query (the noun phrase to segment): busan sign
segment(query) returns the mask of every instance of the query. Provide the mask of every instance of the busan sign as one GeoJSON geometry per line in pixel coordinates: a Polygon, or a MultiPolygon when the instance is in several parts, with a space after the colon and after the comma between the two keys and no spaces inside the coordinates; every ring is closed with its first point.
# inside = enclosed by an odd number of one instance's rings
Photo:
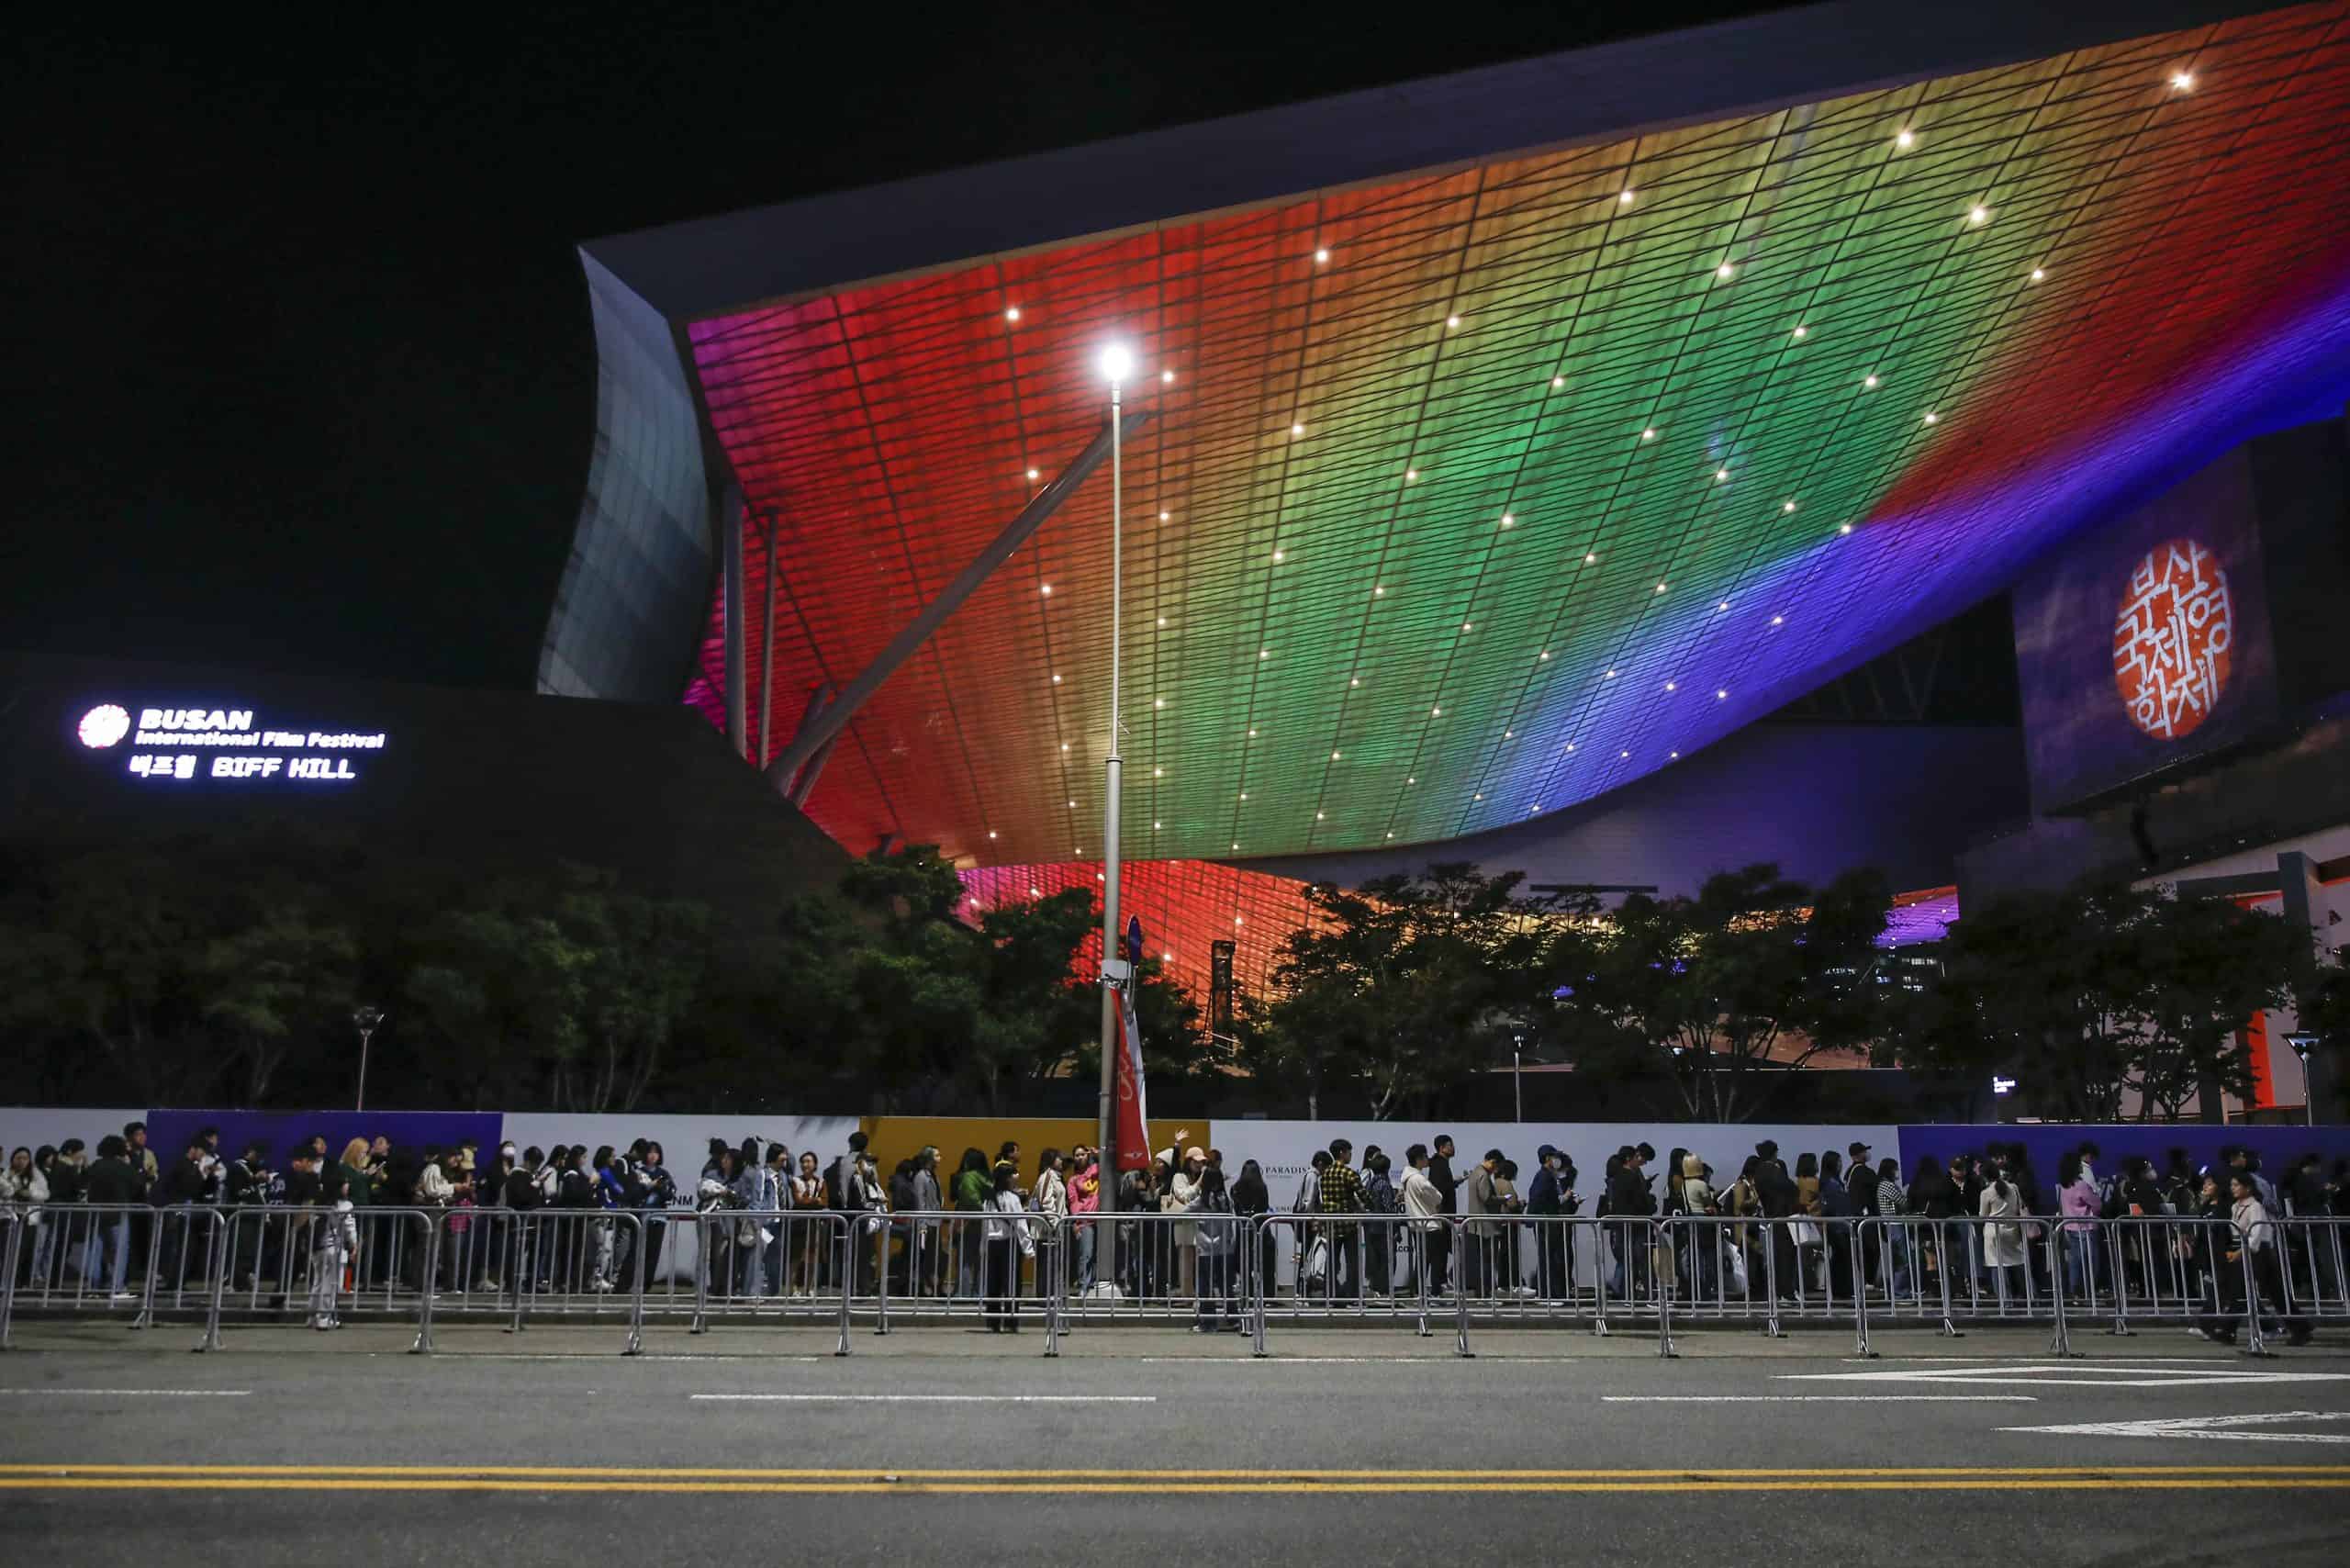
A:
{"type": "Polygon", "coordinates": [[[156,781],[191,780],[201,778],[238,782],[287,781],[329,784],[356,780],[374,754],[386,748],[385,733],[285,728],[258,722],[255,709],[143,708],[137,711],[105,702],[82,714],[76,733],[81,745],[94,752],[117,752],[128,774],[156,781]]]}
{"type": "Polygon", "coordinates": [[[2226,577],[2212,551],[2196,541],[2174,538],[2148,553],[2132,571],[2113,630],[2113,663],[2119,696],[2135,727],[2158,740],[2177,740],[2191,733],[2209,716],[2228,685],[2232,643],[2232,609],[2226,577]]]}

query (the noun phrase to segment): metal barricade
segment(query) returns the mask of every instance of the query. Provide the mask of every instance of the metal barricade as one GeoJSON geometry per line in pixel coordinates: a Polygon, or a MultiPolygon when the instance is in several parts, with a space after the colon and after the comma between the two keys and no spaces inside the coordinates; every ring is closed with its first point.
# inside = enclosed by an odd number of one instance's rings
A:
{"type": "Polygon", "coordinates": [[[1058,1313],[1069,1329],[1121,1324],[1183,1325],[1202,1329],[1258,1335],[1256,1282],[1265,1264],[1262,1237],[1250,1217],[1225,1211],[1176,1212],[1144,1210],[1076,1215],[1060,1221],[1058,1252],[1048,1276],[1058,1295],[1058,1313]]]}
{"type": "Polygon", "coordinates": [[[2050,1286],[2059,1251],[2053,1218],[2031,1215],[1935,1217],[1904,1214],[1864,1221],[1856,1248],[1860,1282],[1881,1323],[1892,1327],[1931,1325],[1945,1337],[1964,1337],[1961,1322],[2049,1322],[2056,1325],[2056,1350],[2065,1347],[2063,1305],[2050,1286]]]}
{"type": "MultiPolygon", "coordinates": [[[[1043,1315],[1047,1355],[1056,1354],[1070,1283],[1070,1271],[1079,1260],[1069,1224],[1035,1212],[990,1215],[984,1211],[934,1210],[859,1215],[856,1217],[858,1306],[869,1305],[876,1335],[887,1335],[894,1323],[980,1322],[999,1330],[1023,1320],[1026,1303],[1035,1303],[1043,1315]],[[1011,1289],[1005,1291],[1004,1259],[989,1246],[990,1223],[1011,1245],[1011,1289]]],[[[1082,1232],[1090,1243],[1095,1232],[1082,1232]]]]}
{"type": "Polygon", "coordinates": [[[874,1247],[870,1217],[831,1211],[716,1209],[672,1216],[666,1222],[672,1253],[690,1255],[693,1290],[688,1330],[700,1336],[717,1323],[830,1324],[837,1332],[836,1355],[849,1355],[854,1288],[861,1282],[857,1242],[869,1260],[874,1247]],[[793,1289],[795,1260],[805,1285],[793,1289]]]}
{"type": "Polygon", "coordinates": [[[156,1321],[156,1314],[202,1311],[206,1304],[212,1243],[218,1231],[219,1211],[207,1206],[154,1207],[145,1204],[44,1204],[39,1230],[49,1234],[36,1242],[28,1277],[15,1292],[11,1314],[131,1316],[131,1327],[143,1328],[156,1321]]]}
{"type": "Polygon", "coordinates": [[[1854,1276],[1866,1248],[1861,1220],[1850,1216],[1676,1215],[1660,1224],[1662,1254],[1654,1263],[1650,1289],[1662,1298],[1661,1318],[1677,1314],[1684,1323],[1710,1322],[1751,1325],[1767,1337],[1784,1337],[1787,1320],[1833,1322],[1863,1315],[1854,1276]]]}
{"type": "Polygon", "coordinates": [[[2350,1219],[2318,1216],[2295,1216],[2275,1221],[2280,1251],[2280,1270],[2288,1314],[2313,1323],[2350,1320],[2350,1219]]]}
{"type": "Polygon", "coordinates": [[[38,1226],[38,1218],[11,1209],[0,1209],[0,1352],[8,1349],[16,1282],[24,1244],[23,1236],[28,1227],[38,1226]]]}
{"type": "Polygon", "coordinates": [[[1268,1324],[1276,1317],[1287,1323],[1324,1322],[1409,1323],[1419,1337],[1432,1337],[1438,1318],[1451,1319],[1458,1354],[1468,1357],[1469,1295],[1448,1289],[1468,1251],[1466,1234],[1457,1215],[1422,1221],[1393,1215],[1270,1213],[1242,1226],[1238,1282],[1246,1287],[1256,1354],[1267,1353],[1268,1324]]]}

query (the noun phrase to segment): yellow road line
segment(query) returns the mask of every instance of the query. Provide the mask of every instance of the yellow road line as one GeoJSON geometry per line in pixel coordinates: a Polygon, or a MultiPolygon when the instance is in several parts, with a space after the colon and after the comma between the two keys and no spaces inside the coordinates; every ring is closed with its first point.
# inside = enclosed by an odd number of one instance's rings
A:
{"type": "MultiPolygon", "coordinates": [[[[203,1464],[59,1462],[49,1463],[0,1463],[0,1475],[114,1475],[214,1477],[503,1478],[678,1480],[968,1481],[990,1480],[1054,1483],[1075,1479],[1133,1482],[1253,1480],[1392,1481],[1401,1479],[1449,1481],[1777,1479],[1899,1479],[2152,1476],[2172,1477],[2241,1476],[2246,1465],[2143,1465],[1867,1467],[1707,1467],[1546,1469],[1320,1469],[1267,1466],[1249,1469],[923,1469],[888,1466],[799,1468],[618,1466],[203,1464]]],[[[2264,1464],[2262,1470],[2350,1476],[2350,1463],[2264,1464]]]]}
{"type": "Polygon", "coordinates": [[[700,1482],[541,1482],[484,1479],[175,1478],[0,1479],[0,1491],[278,1491],[592,1494],[909,1495],[1143,1495],[1553,1494],[1671,1494],[1982,1491],[2247,1490],[2350,1490],[2350,1478],[2259,1473],[2230,1477],[2184,1478],[1978,1479],[1935,1481],[1838,1481],[1415,1482],[1047,1483],[700,1482]]]}

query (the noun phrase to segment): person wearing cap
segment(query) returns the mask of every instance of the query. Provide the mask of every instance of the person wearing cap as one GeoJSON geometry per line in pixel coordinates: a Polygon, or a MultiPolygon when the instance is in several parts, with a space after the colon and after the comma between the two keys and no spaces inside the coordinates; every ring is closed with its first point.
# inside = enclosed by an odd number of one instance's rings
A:
{"type": "MultiPolygon", "coordinates": [[[[1206,1150],[1199,1146],[1185,1147],[1181,1141],[1190,1136],[1186,1128],[1178,1132],[1178,1143],[1165,1151],[1169,1172],[1158,1204],[1164,1214],[1187,1213],[1198,1194],[1201,1177],[1205,1169],[1206,1150]]],[[[1176,1221],[1162,1233],[1165,1238],[1158,1256],[1166,1260],[1161,1274],[1179,1296],[1192,1296],[1196,1284],[1195,1228],[1192,1221],[1176,1221]]]]}
{"type": "Polygon", "coordinates": [[[1463,1287],[1471,1295],[1482,1297],[1490,1294],[1493,1282],[1493,1249],[1498,1226],[1483,1216],[1498,1212],[1498,1171],[1503,1157],[1501,1150],[1489,1148],[1459,1190],[1460,1213],[1468,1218],[1469,1247],[1463,1287]]]}

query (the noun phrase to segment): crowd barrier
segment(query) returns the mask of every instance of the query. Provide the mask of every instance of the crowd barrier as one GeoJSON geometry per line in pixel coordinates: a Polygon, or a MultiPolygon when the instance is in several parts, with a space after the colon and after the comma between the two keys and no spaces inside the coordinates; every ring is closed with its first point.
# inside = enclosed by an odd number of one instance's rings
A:
{"type": "Polygon", "coordinates": [[[1346,1326],[1449,1333],[1456,1354],[1471,1356],[1472,1332],[1525,1327],[1653,1333],[1659,1356],[1673,1357],[1675,1327],[1743,1327],[1776,1338],[1796,1326],[1849,1330],[1864,1356],[1875,1328],[1925,1328],[1953,1337],[1987,1323],[2044,1327],[2058,1355],[2090,1324],[2117,1336],[2155,1324],[2244,1332],[2246,1354],[2268,1355],[2273,1331],[2350,1321],[2350,1219],[2272,1220],[2268,1248],[2249,1247],[2227,1217],[1869,1216],[1441,1216],[1227,1213],[1012,1214],[370,1208],[336,1215],[311,1208],[73,1204],[0,1213],[0,1350],[19,1316],[201,1324],[200,1350],[218,1349],[225,1325],[413,1321],[415,1351],[433,1351],[436,1323],[489,1323],[518,1335],[539,1324],[614,1327],[623,1353],[638,1352],[649,1320],[695,1333],[789,1326],[825,1327],[846,1356],[856,1329],[974,1322],[1001,1332],[1040,1327],[1045,1355],[1058,1355],[1065,1333],[1136,1324],[1239,1334],[1262,1356],[1274,1331],[1346,1326]]]}

